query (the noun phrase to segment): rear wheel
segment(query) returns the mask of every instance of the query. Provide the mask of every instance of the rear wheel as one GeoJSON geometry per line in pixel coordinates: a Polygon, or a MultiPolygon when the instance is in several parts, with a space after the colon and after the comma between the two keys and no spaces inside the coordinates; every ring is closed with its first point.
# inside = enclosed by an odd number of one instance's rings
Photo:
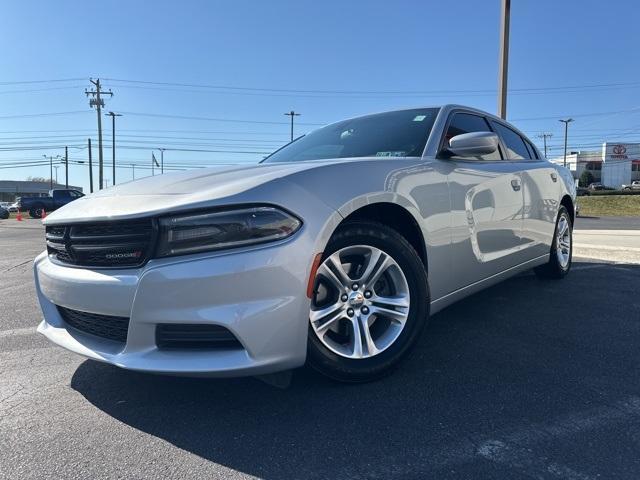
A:
{"type": "Polygon", "coordinates": [[[43,205],[34,205],[29,211],[29,215],[33,218],[37,219],[42,218],[44,207],[43,205]]]}
{"type": "Polygon", "coordinates": [[[381,224],[373,223],[355,223],[344,225],[330,240],[316,276],[310,314],[308,357],[311,365],[325,375],[344,382],[363,382],[376,379],[392,371],[415,343],[428,316],[430,300],[425,269],[421,259],[407,240],[395,231],[381,224]]]}
{"type": "Polygon", "coordinates": [[[572,262],[572,251],[573,247],[572,236],[572,224],[570,216],[566,208],[561,205],[557,218],[555,230],[548,263],[535,268],[535,272],[539,277],[559,279],[563,278],[569,273],[572,262]]]}

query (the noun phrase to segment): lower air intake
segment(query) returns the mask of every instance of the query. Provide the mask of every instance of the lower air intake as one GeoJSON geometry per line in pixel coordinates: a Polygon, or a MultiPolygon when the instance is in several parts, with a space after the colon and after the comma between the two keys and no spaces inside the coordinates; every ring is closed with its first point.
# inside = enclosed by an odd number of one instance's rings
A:
{"type": "Polygon", "coordinates": [[[227,328],[217,325],[195,324],[159,324],[156,328],[156,343],[159,349],[179,349],[183,350],[204,349],[242,349],[243,347],[236,337],[227,328]]]}
{"type": "Polygon", "coordinates": [[[61,316],[67,325],[81,332],[117,342],[125,343],[127,339],[127,335],[129,323],[129,318],[125,317],[111,316],[79,311],[59,306],[58,310],[61,316]]]}

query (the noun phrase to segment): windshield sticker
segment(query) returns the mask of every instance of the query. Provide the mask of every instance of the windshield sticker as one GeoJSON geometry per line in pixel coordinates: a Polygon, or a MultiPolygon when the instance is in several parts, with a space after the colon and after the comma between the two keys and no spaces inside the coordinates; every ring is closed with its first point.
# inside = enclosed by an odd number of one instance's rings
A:
{"type": "Polygon", "coordinates": [[[426,117],[426,115],[418,115],[414,117],[413,121],[419,122],[423,121],[426,117]]]}
{"type": "Polygon", "coordinates": [[[344,131],[340,134],[340,138],[343,139],[347,138],[353,135],[354,134],[354,130],[353,129],[349,129],[344,131]]]}
{"type": "Polygon", "coordinates": [[[378,157],[402,157],[406,156],[406,152],[404,151],[384,151],[380,152],[377,152],[376,155],[378,157]]]}

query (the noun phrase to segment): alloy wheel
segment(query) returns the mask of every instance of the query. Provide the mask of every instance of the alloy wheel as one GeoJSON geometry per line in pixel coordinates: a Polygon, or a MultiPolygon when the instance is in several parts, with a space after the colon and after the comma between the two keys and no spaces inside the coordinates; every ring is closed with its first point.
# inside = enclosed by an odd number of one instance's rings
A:
{"type": "Polygon", "coordinates": [[[566,269],[569,263],[571,254],[571,239],[570,222],[566,214],[562,213],[558,221],[556,236],[556,252],[559,264],[564,269],[566,269]]]}
{"type": "Polygon", "coordinates": [[[378,248],[366,245],[355,245],[343,248],[328,256],[318,268],[310,314],[310,322],[313,330],[324,346],[340,356],[353,359],[363,359],[377,355],[389,347],[397,340],[404,328],[409,314],[410,302],[409,286],[400,266],[390,255],[378,248]]]}

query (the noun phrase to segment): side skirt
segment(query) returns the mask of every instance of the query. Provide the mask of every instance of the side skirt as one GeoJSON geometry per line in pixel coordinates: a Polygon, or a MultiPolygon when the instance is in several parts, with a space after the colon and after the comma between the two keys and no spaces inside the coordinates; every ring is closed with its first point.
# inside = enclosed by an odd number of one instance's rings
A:
{"type": "Polygon", "coordinates": [[[431,302],[430,310],[430,314],[434,314],[459,300],[500,282],[519,273],[533,268],[539,265],[546,264],[549,260],[549,253],[510,268],[506,270],[469,285],[461,288],[439,298],[431,302]]]}

